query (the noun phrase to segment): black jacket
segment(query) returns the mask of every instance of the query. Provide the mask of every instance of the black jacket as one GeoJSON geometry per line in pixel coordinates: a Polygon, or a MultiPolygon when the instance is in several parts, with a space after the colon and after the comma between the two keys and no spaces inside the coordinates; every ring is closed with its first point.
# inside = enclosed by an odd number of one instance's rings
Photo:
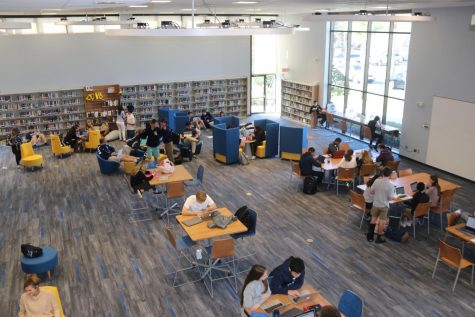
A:
{"type": "Polygon", "coordinates": [[[303,154],[299,163],[300,168],[302,176],[311,175],[313,171],[313,166],[317,167],[321,167],[321,164],[308,152],[307,152],[303,154]]]}
{"type": "Polygon", "coordinates": [[[298,278],[294,279],[290,272],[289,268],[289,264],[292,257],[289,257],[285,262],[276,268],[270,273],[269,278],[269,286],[272,294],[288,294],[288,290],[295,290],[300,288],[303,286],[305,274],[305,269],[298,278]]]}

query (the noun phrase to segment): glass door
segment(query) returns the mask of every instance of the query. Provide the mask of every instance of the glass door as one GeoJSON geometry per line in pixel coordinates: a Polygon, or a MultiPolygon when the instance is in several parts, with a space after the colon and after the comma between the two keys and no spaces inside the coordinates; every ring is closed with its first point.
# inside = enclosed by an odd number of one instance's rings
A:
{"type": "Polygon", "coordinates": [[[266,113],[272,113],[276,111],[276,85],[275,74],[269,74],[265,75],[258,75],[252,76],[251,91],[251,114],[266,113]]]}

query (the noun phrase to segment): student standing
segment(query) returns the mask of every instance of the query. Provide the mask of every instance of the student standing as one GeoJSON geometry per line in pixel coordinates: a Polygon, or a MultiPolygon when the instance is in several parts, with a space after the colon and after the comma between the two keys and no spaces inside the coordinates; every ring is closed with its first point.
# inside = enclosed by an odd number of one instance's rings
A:
{"type": "Polygon", "coordinates": [[[133,138],[135,134],[136,124],[136,120],[134,114],[133,115],[134,108],[133,106],[129,106],[127,107],[126,118],[126,135],[127,139],[129,139],[133,138]]]}
{"type": "Polygon", "coordinates": [[[375,139],[376,143],[374,147],[374,150],[378,151],[378,146],[383,140],[383,136],[381,130],[380,116],[375,116],[373,120],[368,121],[368,126],[371,132],[372,137],[371,138],[369,145],[370,148],[372,148],[372,144],[375,139]]]}
{"type": "Polygon", "coordinates": [[[56,300],[53,294],[47,291],[41,291],[39,286],[40,280],[36,275],[28,276],[24,284],[24,291],[26,292],[21,295],[20,302],[19,317],[36,317],[40,316],[51,317],[60,317],[60,312],[56,300]]]}
{"type": "Polygon", "coordinates": [[[374,193],[372,193],[372,186],[374,182],[378,177],[379,179],[379,175],[375,175],[367,182],[366,186],[367,186],[363,193],[363,194],[365,201],[365,220],[367,221],[371,220],[371,211],[373,204],[374,197],[374,193]]]}
{"type": "Polygon", "coordinates": [[[268,273],[265,267],[261,265],[254,265],[249,272],[245,280],[240,296],[240,300],[242,309],[241,314],[242,317],[247,317],[245,310],[253,311],[257,310],[262,303],[268,298],[270,297],[270,291],[268,283],[268,273]]]}
{"type": "Polygon", "coordinates": [[[159,131],[161,138],[161,142],[163,142],[165,146],[165,151],[167,156],[170,161],[174,163],[173,148],[173,135],[171,131],[168,127],[168,121],[165,119],[161,119],[160,122],[160,127],[159,131]]]}
{"type": "Polygon", "coordinates": [[[20,133],[18,128],[13,128],[10,134],[7,138],[7,145],[11,146],[12,153],[15,155],[16,165],[17,163],[17,168],[20,168],[21,156],[21,148],[22,140],[20,136],[20,133]]]}
{"type": "Polygon", "coordinates": [[[378,243],[384,243],[385,241],[382,237],[384,230],[385,224],[387,217],[389,206],[389,201],[394,199],[393,192],[394,192],[394,188],[393,184],[389,181],[389,177],[392,173],[391,169],[387,167],[383,169],[383,177],[375,180],[372,186],[371,192],[374,196],[372,212],[372,218],[369,227],[367,235],[367,240],[371,243],[374,239],[374,232],[376,228],[377,238],[375,242],[378,243]],[[376,224],[378,224],[377,229],[376,224]]]}
{"type": "Polygon", "coordinates": [[[303,286],[305,275],[305,267],[304,263],[302,259],[291,256],[282,264],[274,269],[270,274],[269,277],[271,293],[274,294],[281,294],[293,296],[299,296],[300,294],[297,290],[303,286]]]}
{"type": "Polygon", "coordinates": [[[160,132],[158,128],[158,122],[155,118],[150,121],[150,125],[146,128],[141,137],[144,138],[146,137],[147,139],[146,143],[147,147],[146,157],[149,159],[154,157],[158,162],[160,155],[160,142],[162,137],[160,132]]]}
{"type": "Polygon", "coordinates": [[[126,115],[122,106],[123,105],[119,105],[117,111],[116,126],[117,124],[119,135],[119,140],[124,141],[126,141],[126,130],[125,125],[126,115]]]}

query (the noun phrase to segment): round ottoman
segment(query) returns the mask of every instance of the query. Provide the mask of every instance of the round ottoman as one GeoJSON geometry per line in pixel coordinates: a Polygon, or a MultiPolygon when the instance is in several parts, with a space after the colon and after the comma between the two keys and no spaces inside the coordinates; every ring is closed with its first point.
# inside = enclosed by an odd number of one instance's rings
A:
{"type": "Polygon", "coordinates": [[[48,274],[48,278],[51,279],[51,273],[50,271],[54,270],[58,263],[58,256],[57,252],[54,248],[50,247],[42,247],[43,252],[42,256],[34,258],[29,258],[22,255],[21,260],[21,266],[24,273],[31,274],[39,274],[47,272],[48,274]]]}

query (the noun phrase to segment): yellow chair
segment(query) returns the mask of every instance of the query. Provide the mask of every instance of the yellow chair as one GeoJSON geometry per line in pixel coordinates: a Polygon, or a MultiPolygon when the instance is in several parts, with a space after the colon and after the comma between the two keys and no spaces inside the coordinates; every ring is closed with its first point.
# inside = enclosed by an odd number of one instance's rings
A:
{"type": "Polygon", "coordinates": [[[88,133],[88,141],[85,142],[85,149],[88,150],[97,150],[97,148],[100,144],[100,139],[101,135],[100,134],[100,130],[90,130],[88,133]]]}
{"type": "Polygon", "coordinates": [[[62,306],[61,299],[60,301],[59,293],[57,287],[51,286],[40,286],[40,289],[51,293],[54,295],[60,313],[60,317],[65,317],[64,312],[62,306]]]}
{"type": "Polygon", "coordinates": [[[25,143],[21,144],[21,159],[20,164],[25,167],[30,167],[43,166],[43,156],[39,154],[35,154],[31,142],[27,142],[29,143],[25,143]]]}
{"type": "Polygon", "coordinates": [[[256,152],[256,156],[260,158],[265,158],[266,156],[266,143],[265,139],[262,143],[262,145],[257,146],[256,152]]]}
{"type": "Polygon", "coordinates": [[[53,156],[60,155],[62,158],[63,154],[69,154],[71,151],[72,150],[70,146],[68,145],[66,145],[62,146],[58,135],[52,135],[50,136],[51,140],[51,145],[53,156]]]}

